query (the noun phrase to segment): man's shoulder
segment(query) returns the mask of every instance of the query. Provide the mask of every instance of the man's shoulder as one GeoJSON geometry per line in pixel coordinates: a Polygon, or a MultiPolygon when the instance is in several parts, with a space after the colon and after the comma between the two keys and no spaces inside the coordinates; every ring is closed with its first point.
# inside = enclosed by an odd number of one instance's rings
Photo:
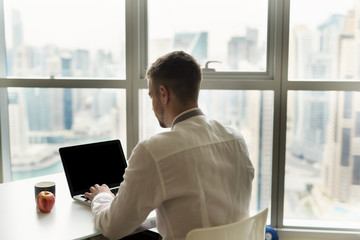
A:
{"type": "Polygon", "coordinates": [[[216,120],[211,119],[207,121],[209,121],[210,129],[217,133],[225,138],[232,139],[243,139],[243,135],[236,129],[233,127],[225,125],[221,123],[216,120]]]}
{"type": "Polygon", "coordinates": [[[140,144],[146,148],[152,148],[153,146],[157,146],[161,145],[170,141],[173,141],[177,139],[177,132],[172,131],[168,131],[166,132],[158,133],[140,142],[140,144]]]}
{"type": "Polygon", "coordinates": [[[140,142],[139,145],[146,149],[147,152],[152,156],[155,161],[158,160],[162,159],[167,156],[173,154],[178,151],[182,148],[181,144],[181,136],[180,138],[177,132],[170,131],[168,132],[159,133],[147,139],[140,142]]]}
{"type": "Polygon", "coordinates": [[[192,121],[182,122],[178,123],[173,130],[157,134],[139,143],[156,159],[161,159],[170,155],[190,149],[203,146],[226,141],[239,140],[243,140],[242,135],[232,128],[224,126],[224,125],[214,120],[204,119],[193,119],[192,121]]]}

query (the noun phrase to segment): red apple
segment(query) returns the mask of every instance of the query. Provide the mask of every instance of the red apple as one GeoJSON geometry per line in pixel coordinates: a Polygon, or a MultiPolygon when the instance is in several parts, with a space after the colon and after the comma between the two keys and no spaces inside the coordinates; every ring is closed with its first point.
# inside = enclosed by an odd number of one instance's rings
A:
{"type": "Polygon", "coordinates": [[[43,191],[39,193],[36,200],[37,206],[40,211],[45,213],[49,213],[52,209],[54,205],[55,201],[55,197],[54,194],[48,191],[43,191]]]}

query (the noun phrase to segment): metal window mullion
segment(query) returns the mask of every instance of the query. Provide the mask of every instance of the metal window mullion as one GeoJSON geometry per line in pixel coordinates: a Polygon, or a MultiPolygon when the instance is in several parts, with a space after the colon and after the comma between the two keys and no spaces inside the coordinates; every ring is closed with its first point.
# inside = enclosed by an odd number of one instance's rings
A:
{"type": "Polygon", "coordinates": [[[276,56],[276,40],[277,35],[276,35],[278,27],[277,22],[278,17],[280,17],[276,14],[277,8],[277,1],[275,0],[269,0],[268,3],[268,9],[267,40],[267,44],[266,69],[267,69],[266,73],[267,73],[269,77],[274,77],[275,73],[275,63],[277,59],[276,56]]]}
{"type": "Polygon", "coordinates": [[[273,174],[277,174],[273,178],[274,181],[273,186],[273,191],[272,206],[274,206],[272,213],[272,223],[275,227],[279,228],[283,227],[284,196],[285,187],[284,186],[286,145],[286,132],[287,110],[287,88],[288,62],[289,27],[290,13],[290,0],[277,0],[277,14],[279,17],[277,34],[278,32],[277,49],[277,53],[280,59],[277,63],[277,72],[279,75],[279,91],[277,95],[279,101],[275,103],[278,110],[278,123],[276,131],[274,134],[277,133],[278,142],[274,149],[277,153],[275,161],[276,165],[273,168],[273,174]]]}
{"type": "Polygon", "coordinates": [[[8,106],[7,89],[5,88],[0,88],[0,183],[11,181],[11,167],[10,144],[9,125],[8,112],[8,106]]]}
{"type": "MultiPolygon", "coordinates": [[[[274,36],[275,26],[273,20],[271,19],[276,17],[268,15],[267,50],[266,71],[260,72],[241,72],[233,71],[207,72],[202,74],[204,75],[203,82],[207,81],[210,79],[233,79],[237,80],[248,79],[262,79],[273,80],[274,66],[274,51],[275,40],[274,36]]],[[[142,54],[140,60],[140,78],[144,80],[145,73],[147,66],[148,62],[148,15],[147,6],[148,8],[147,0],[137,0],[141,2],[140,7],[140,26],[141,38],[139,39],[140,43],[139,47],[140,47],[142,54]]],[[[269,0],[269,9],[275,8],[275,0],[269,0]]]]}
{"type": "Polygon", "coordinates": [[[287,81],[286,85],[283,86],[285,86],[287,91],[290,90],[319,91],[360,91],[360,82],[358,81],[287,81]]]}
{"type": "MultiPolygon", "coordinates": [[[[11,181],[11,170],[10,147],[9,123],[8,112],[8,105],[7,88],[0,86],[0,183],[5,182],[11,181]]],[[[3,0],[0,0],[0,78],[6,78],[6,51],[5,38],[4,15],[4,4],[3,0]]]]}
{"type": "Polygon", "coordinates": [[[139,11],[139,17],[138,15],[139,23],[139,51],[140,49],[139,56],[140,56],[139,63],[139,69],[138,74],[139,72],[140,79],[137,80],[137,82],[140,81],[144,82],[145,74],[147,68],[148,62],[148,7],[147,0],[140,0],[139,11]]]}
{"type": "Polygon", "coordinates": [[[127,81],[129,82],[128,86],[126,90],[126,111],[127,139],[127,152],[128,158],[139,139],[139,93],[138,89],[137,84],[140,74],[139,58],[140,54],[139,45],[139,11],[142,1],[140,0],[126,0],[126,69],[127,81]]]}
{"type": "Polygon", "coordinates": [[[242,81],[238,81],[230,80],[232,81],[226,80],[221,80],[219,81],[203,81],[201,84],[201,89],[217,89],[222,90],[220,89],[235,90],[270,90],[275,91],[276,84],[275,86],[274,81],[262,80],[242,81]]]}
{"type": "Polygon", "coordinates": [[[0,87],[29,87],[38,88],[36,87],[43,88],[126,88],[128,83],[124,80],[102,80],[96,79],[97,80],[82,79],[84,80],[76,79],[55,79],[57,80],[49,79],[39,79],[17,78],[0,78],[0,87]]]}

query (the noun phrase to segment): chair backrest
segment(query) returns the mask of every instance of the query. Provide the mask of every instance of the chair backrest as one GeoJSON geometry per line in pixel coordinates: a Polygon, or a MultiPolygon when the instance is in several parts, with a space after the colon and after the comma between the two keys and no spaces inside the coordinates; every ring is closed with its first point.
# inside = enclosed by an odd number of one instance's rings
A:
{"type": "Polygon", "coordinates": [[[265,240],[266,219],[267,219],[268,208],[266,208],[261,211],[255,215],[243,220],[233,223],[225,225],[205,228],[194,229],[187,234],[186,240],[265,240]]]}

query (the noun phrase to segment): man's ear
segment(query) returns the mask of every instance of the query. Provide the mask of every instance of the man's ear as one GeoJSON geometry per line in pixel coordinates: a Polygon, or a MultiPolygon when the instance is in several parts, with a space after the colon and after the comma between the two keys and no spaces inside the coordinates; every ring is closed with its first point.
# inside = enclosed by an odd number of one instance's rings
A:
{"type": "Polygon", "coordinates": [[[170,93],[167,88],[166,86],[162,85],[159,88],[160,92],[159,90],[160,94],[160,100],[163,104],[167,104],[169,101],[170,97],[170,93]]]}

